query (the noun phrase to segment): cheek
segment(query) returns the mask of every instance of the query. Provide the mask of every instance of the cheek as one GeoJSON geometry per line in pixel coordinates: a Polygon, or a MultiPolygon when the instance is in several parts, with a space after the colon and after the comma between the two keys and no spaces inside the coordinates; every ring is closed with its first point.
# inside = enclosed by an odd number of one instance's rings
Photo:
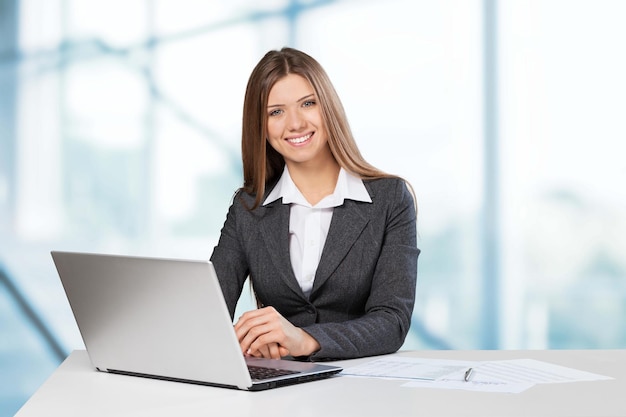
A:
{"type": "Polygon", "coordinates": [[[268,136],[266,140],[267,143],[276,151],[280,153],[280,145],[282,142],[282,138],[278,135],[277,137],[276,133],[272,133],[272,130],[270,130],[268,125],[268,136]]]}
{"type": "Polygon", "coordinates": [[[277,138],[281,136],[282,132],[281,123],[275,120],[269,120],[267,124],[267,131],[269,139],[277,138]]]}
{"type": "Polygon", "coordinates": [[[315,124],[318,128],[326,130],[326,128],[322,115],[320,111],[318,111],[313,116],[315,120],[314,121],[315,124]]]}
{"type": "Polygon", "coordinates": [[[269,137],[266,142],[276,151],[280,153],[276,145],[277,145],[278,141],[269,137]]]}

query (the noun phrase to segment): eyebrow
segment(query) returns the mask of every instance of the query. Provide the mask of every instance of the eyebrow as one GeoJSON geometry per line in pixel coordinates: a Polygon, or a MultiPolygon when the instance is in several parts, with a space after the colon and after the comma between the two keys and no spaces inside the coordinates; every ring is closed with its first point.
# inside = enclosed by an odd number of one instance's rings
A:
{"type": "MultiPolygon", "coordinates": [[[[297,100],[296,101],[296,102],[300,102],[309,98],[315,96],[315,93],[311,93],[297,100]]],[[[268,108],[284,106],[284,104],[274,104],[266,106],[268,107],[268,108]]]]}

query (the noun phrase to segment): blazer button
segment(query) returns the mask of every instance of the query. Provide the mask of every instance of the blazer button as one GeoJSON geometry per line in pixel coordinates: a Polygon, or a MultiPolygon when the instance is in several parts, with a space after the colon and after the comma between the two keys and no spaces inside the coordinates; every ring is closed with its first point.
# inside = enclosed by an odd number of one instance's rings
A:
{"type": "Polygon", "coordinates": [[[311,314],[315,314],[316,312],[315,308],[312,306],[307,306],[306,308],[306,312],[311,314]]]}

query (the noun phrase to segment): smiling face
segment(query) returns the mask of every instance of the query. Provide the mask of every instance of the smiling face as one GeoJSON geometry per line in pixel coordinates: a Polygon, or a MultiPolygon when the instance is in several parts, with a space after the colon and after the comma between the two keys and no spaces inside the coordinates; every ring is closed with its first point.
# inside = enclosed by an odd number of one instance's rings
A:
{"type": "Polygon", "coordinates": [[[316,94],[310,83],[304,77],[294,74],[289,74],[276,82],[269,93],[267,107],[267,125],[268,141],[275,150],[282,155],[290,170],[304,165],[313,166],[326,163],[334,159],[328,145],[328,136],[316,94]]]}

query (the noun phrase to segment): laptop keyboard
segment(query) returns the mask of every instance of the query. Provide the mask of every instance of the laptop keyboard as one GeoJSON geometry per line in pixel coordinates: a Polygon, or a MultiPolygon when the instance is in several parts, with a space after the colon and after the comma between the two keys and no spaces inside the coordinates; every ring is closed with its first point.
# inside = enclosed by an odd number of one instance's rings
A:
{"type": "Polygon", "coordinates": [[[252,380],[263,380],[281,376],[300,373],[299,371],[262,367],[248,365],[248,367],[252,380]]]}

